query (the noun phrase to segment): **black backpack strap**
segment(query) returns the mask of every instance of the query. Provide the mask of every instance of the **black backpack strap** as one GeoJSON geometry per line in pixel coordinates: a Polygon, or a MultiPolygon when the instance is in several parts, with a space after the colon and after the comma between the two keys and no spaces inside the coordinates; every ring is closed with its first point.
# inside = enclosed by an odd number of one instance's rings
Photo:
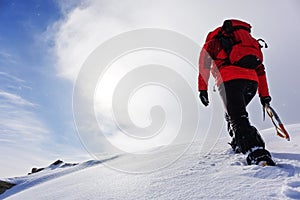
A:
{"type": "Polygon", "coordinates": [[[222,29],[222,30],[226,32],[227,33],[232,33],[234,30],[234,28],[233,28],[231,20],[226,20],[223,22],[222,29]]]}

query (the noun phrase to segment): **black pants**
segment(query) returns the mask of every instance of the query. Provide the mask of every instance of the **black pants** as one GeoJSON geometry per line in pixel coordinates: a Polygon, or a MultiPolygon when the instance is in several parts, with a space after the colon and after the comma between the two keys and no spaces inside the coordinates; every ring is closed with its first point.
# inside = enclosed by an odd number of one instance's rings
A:
{"type": "Polygon", "coordinates": [[[225,107],[226,117],[228,121],[233,132],[233,136],[235,138],[237,145],[244,154],[252,148],[255,147],[264,147],[265,145],[263,140],[255,127],[250,125],[246,108],[255,95],[257,91],[258,84],[254,81],[241,79],[233,80],[224,83],[220,85],[219,90],[220,95],[223,101],[225,107]]]}

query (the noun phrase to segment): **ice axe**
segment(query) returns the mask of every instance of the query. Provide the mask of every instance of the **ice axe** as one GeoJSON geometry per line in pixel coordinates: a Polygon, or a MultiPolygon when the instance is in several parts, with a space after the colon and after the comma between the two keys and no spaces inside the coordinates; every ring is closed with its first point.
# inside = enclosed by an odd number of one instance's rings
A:
{"type": "MultiPolygon", "coordinates": [[[[275,110],[268,104],[265,104],[264,109],[264,111],[266,111],[268,115],[271,119],[271,120],[274,125],[278,136],[287,139],[289,141],[290,141],[290,137],[284,126],[275,110]]],[[[265,118],[265,113],[264,116],[265,118]]]]}

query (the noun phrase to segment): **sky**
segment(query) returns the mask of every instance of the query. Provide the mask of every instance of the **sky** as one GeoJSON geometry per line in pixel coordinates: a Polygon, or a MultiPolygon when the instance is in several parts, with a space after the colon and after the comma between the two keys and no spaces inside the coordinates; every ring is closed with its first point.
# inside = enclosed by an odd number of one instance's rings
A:
{"type": "Polygon", "coordinates": [[[76,137],[72,123],[72,117],[70,101],[65,100],[71,96],[72,90],[72,86],[61,79],[57,77],[54,67],[54,58],[49,54],[53,45],[52,41],[47,39],[45,33],[50,25],[61,18],[63,15],[57,2],[51,1],[15,1],[5,0],[0,2],[0,100],[1,104],[0,131],[1,145],[2,147],[1,160],[4,169],[2,171],[1,176],[12,174],[13,175],[27,172],[32,167],[36,165],[46,164],[53,160],[60,158],[62,154],[71,159],[76,157],[77,149],[79,149],[79,154],[83,154],[79,140],[76,137]]]}
{"type": "MultiPolygon", "coordinates": [[[[233,18],[244,19],[253,26],[253,36],[264,38],[270,47],[264,51],[265,62],[271,95],[273,99],[272,104],[286,124],[294,124],[300,122],[297,105],[300,99],[297,56],[300,45],[300,28],[299,13],[300,3],[296,0],[286,0],[242,1],[234,0],[226,1],[166,0],[162,1],[130,0],[119,1],[115,0],[78,0],[74,1],[42,0],[0,0],[0,137],[2,152],[0,156],[1,166],[7,166],[0,177],[12,175],[26,171],[33,165],[40,165],[58,158],[62,159],[77,160],[89,158],[86,146],[82,145],[85,141],[81,133],[77,134],[76,119],[74,122],[73,97],[73,92],[79,72],[89,55],[98,47],[110,39],[125,32],[146,28],[169,30],[183,35],[187,37],[200,47],[203,43],[207,33],[222,24],[223,19],[233,18]],[[14,163],[14,167],[10,167],[6,161],[14,163]]],[[[176,101],[167,101],[161,99],[169,99],[172,94],[163,95],[156,86],[147,89],[158,99],[148,97],[145,93],[138,93],[130,99],[131,104],[134,108],[129,114],[133,120],[144,127],[151,123],[151,107],[157,104],[169,106],[166,110],[172,113],[176,106],[176,101]],[[147,101],[147,107],[137,101],[147,101]]],[[[146,52],[139,52],[126,59],[121,59],[112,65],[118,69],[126,65],[125,69],[108,71],[112,75],[107,77],[109,86],[118,77],[125,73],[131,65],[137,65],[163,62],[174,67],[175,71],[180,68],[180,61],[176,58],[171,58],[166,61],[162,59],[163,53],[157,55],[152,52],[150,58],[146,52]]],[[[109,136],[118,130],[115,126],[110,124],[111,116],[110,106],[106,106],[111,94],[111,86],[100,91],[97,98],[104,97],[102,110],[96,106],[96,113],[100,114],[98,120],[108,122],[106,127],[102,127],[109,136]]],[[[260,129],[272,127],[270,121],[262,122],[262,113],[258,97],[249,106],[250,120],[260,129]]],[[[133,148],[145,145],[139,141],[132,141],[114,134],[112,138],[118,147],[129,146],[133,148]]],[[[196,72],[182,70],[183,74],[197,97],[196,72]]],[[[204,113],[211,112],[199,104],[197,108],[201,114],[200,120],[213,124],[204,113]]],[[[172,119],[170,123],[166,122],[166,126],[175,126],[180,119],[172,119]]],[[[106,146],[101,142],[95,142],[97,147],[105,152],[106,146]]],[[[209,92],[210,98],[218,96],[212,93],[212,83],[209,92]]],[[[86,98],[82,100],[82,108],[89,102],[86,98]]],[[[82,84],[79,89],[85,90],[86,85],[82,84]]],[[[196,58],[192,64],[197,65],[196,58]]]]}

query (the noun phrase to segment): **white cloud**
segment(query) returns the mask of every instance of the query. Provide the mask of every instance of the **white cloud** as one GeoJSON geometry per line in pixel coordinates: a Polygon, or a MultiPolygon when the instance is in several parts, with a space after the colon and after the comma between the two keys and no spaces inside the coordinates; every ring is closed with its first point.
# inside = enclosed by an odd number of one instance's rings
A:
{"type": "Polygon", "coordinates": [[[60,22],[54,25],[58,30],[55,35],[55,53],[57,57],[58,63],[57,67],[57,71],[59,75],[70,80],[74,80],[75,79],[80,68],[84,61],[93,50],[106,39],[110,37],[113,32],[117,33],[122,30],[123,24],[117,20],[105,17],[94,6],[84,7],[85,8],[78,7],[68,14],[65,21],[60,22]]]}
{"type": "Polygon", "coordinates": [[[76,77],[81,66],[91,52],[102,43],[114,36],[129,30],[148,27],[160,28],[173,30],[186,35],[190,37],[200,44],[204,41],[206,34],[211,30],[220,25],[224,19],[231,18],[238,18],[243,19],[249,22],[254,26],[253,31],[256,35],[270,37],[265,39],[269,42],[269,38],[274,43],[278,43],[277,39],[273,39],[286,32],[278,30],[277,26],[272,25],[275,17],[278,23],[285,27],[290,23],[283,23],[286,21],[292,22],[286,14],[289,13],[295,20],[298,15],[293,8],[295,2],[287,3],[282,3],[279,1],[257,1],[246,4],[238,0],[224,1],[220,0],[216,1],[202,1],[192,0],[188,1],[172,0],[157,1],[139,0],[141,1],[127,0],[122,1],[114,0],[108,1],[100,0],[81,0],[78,7],[73,7],[75,3],[62,2],[62,8],[66,10],[64,19],[56,23],[53,27],[49,29],[48,35],[51,35],[55,42],[54,52],[57,58],[57,73],[64,78],[73,81],[76,77]],[[282,16],[277,14],[282,8],[284,12],[282,16]],[[256,15],[252,14],[255,9],[256,15]]]}
{"type": "Polygon", "coordinates": [[[18,61],[16,57],[15,58],[14,54],[8,52],[0,49],[0,61],[11,64],[15,64],[19,62],[18,61]]]}
{"type": "Polygon", "coordinates": [[[176,1],[168,1],[162,2],[154,1],[151,3],[148,1],[118,1],[114,0],[110,1],[105,1],[89,0],[87,1],[80,1],[86,6],[80,6],[67,13],[64,19],[56,23],[53,27],[49,29],[49,33],[54,39],[55,43],[54,52],[57,58],[57,71],[60,76],[72,81],[76,78],[79,70],[83,63],[91,52],[102,43],[114,36],[127,31],[139,28],[152,27],[170,29],[179,29],[186,21],[190,20],[190,15],[178,15],[179,8],[192,9],[194,4],[185,4],[184,2],[176,1]],[[172,9],[168,9],[168,5],[170,2],[172,9]],[[187,19],[179,19],[183,17],[187,19]]]}
{"type": "Polygon", "coordinates": [[[22,106],[29,106],[33,107],[36,106],[36,105],[26,100],[20,96],[18,95],[3,91],[4,90],[0,90],[0,99],[2,96],[2,100],[6,102],[6,103],[10,103],[22,106]]]}
{"type": "Polygon", "coordinates": [[[48,151],[46,144],[51,140],[51,134],[49,130],[37,113],[38,105],[17,94],[16,93],[20,90],[7,87],[7,85],[13,85],[17,88],[21,86],[25,88],[28,88],[25,81],[17,77],[5,72],[0,72],[0,76],[7,78],[5,79],[0,79],[1,84],[0,95],[0,143],[1,141],[0,149],[1,153],[0,156],[1,164],[0,177],[5,177],[26,174],[32,165],[39,164],[45,164],[46,160],[52,155],[48,151]]]}
{"type": "Polygon", "coordinates": [[[17,77],[12,75],[5,72],[0,72],[0,76],[5,77],[16,82],[21,83],[25,83],[25,81],[17,77]]]}
{"type": "Polygon", "coordinates": [[[47,142],[51,141],[50,133],[47,127],[41,121],[36,114],[32,112],[27,110],[25,106],[18,104],[10,104],[6,102],[0,101],[0,143],[1,141],[0,149],[1,153],[0,156],[1,164],[0,177],[6,177],[20,175],[25,175],[28,171],[33,165],[40,164],[46,164],[46,159],[49,163],[49,157],[51,157],[51,153],[47,150],[47,142]]]}

